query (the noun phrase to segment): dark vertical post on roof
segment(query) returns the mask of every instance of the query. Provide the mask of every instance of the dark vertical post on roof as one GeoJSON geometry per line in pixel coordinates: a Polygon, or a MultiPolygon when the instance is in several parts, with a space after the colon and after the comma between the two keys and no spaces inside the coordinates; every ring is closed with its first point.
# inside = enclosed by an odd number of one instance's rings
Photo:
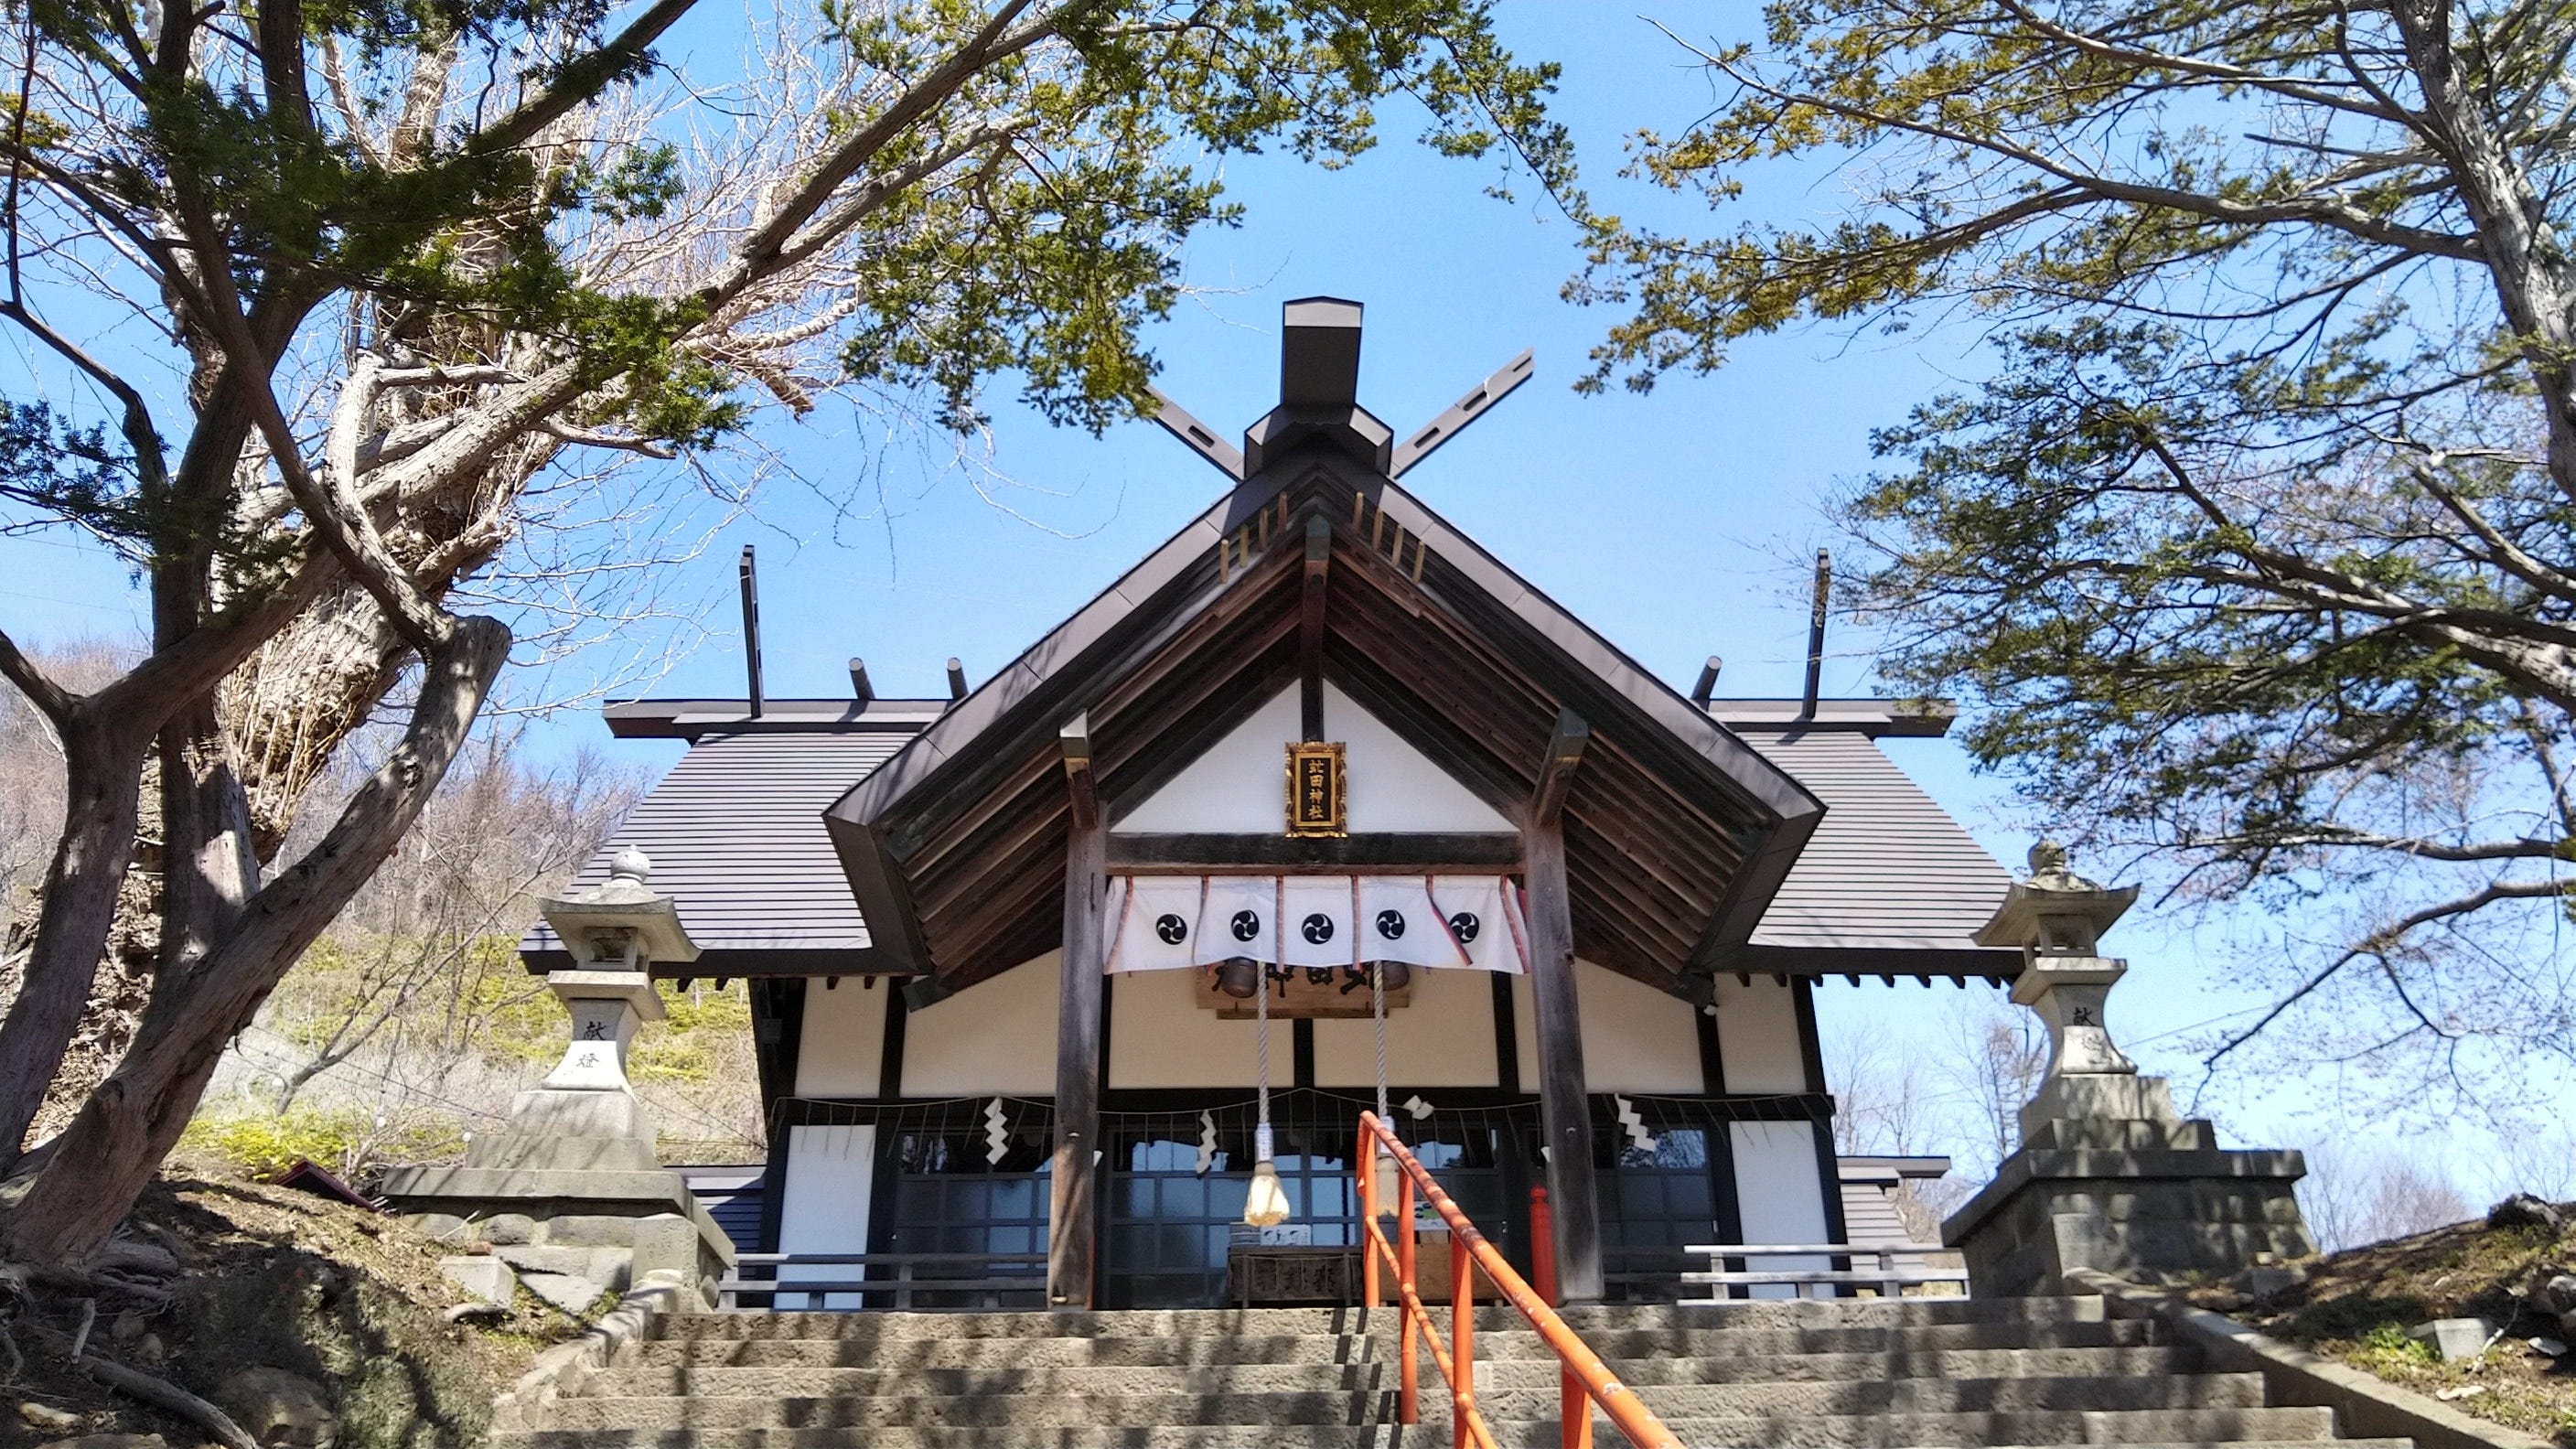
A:
{"type": "Polygon", "coordinates": [[[1830,556],[1826,550],[1819,549],[1816,559],[1805,681],[1799,718],[1812,719],[1817,712],[1831,578],[1830,556]]]}
{"type": "Polygon", "coordinates": [[[1691,698],[1693,703],[1705,707],[1710,703],[1722,669],[1722,658],[1712,654],[1707,660],[1692,691],[1691,698]]]}
{"type": "Polygon", "coordinates": [[[1605,1293],[1591,1125],[1578,1012],[1563,828],[1561,822],[1531,825],[1526,838],[1530,959],[1548,1186],[1558,1283],[1562,1300],[1571,1303],[1599,1302],[1605,1293]]]}
{"type": "Polygon", "coordinates": [[[968,692],[966,676],[960,658],[950,657],[946,662],[946,675],[951,702],[964,699],[968,692]]]}
{"type": "Polygon", "coordinates": [[[1293,408],[1349,409],[1356,406],[1363,310],[1359,303],[1325,296],[1292,300],[1283,309],[1281,405],[1293,408]]]}
{"type": "Polygon", "coordinates": [[[741,553],[739,572],[747,678],[749,714],[756,718],[764,713],[762,673],[762,655],[756,580],[755,552],[752,545],[746,544],[741,553]]]}
{"type": "Polygon", "coordinates": [[[1076,716],[1060,733],[1071,814],[1064,899],[1048,1269],[1048,1302],[1064,1312],[1086,1310],[1093,1306],[1096,1230],[1095,1153],[1101,1149],[1099,1122],[1105,972],[1106,840],[1093,779],[1086,717],[1076,716]]]}
{"type": "Polygon", "coordinates": [[[1320,743],[1325,737],[1321,661],[1325,629],[1326,593],[1330,553],[1330,523],[1319,514],[1309,517],[1306,527],[1300,622],[1300,675],[1302,740],[1320,743]]]}
{"type": "Polygon", "coordinates": [[[853,657],[848,660],[848,670],[855,700],[861,704],[870,703],[874,697],[872,686],[863,658],[853,657]]]}

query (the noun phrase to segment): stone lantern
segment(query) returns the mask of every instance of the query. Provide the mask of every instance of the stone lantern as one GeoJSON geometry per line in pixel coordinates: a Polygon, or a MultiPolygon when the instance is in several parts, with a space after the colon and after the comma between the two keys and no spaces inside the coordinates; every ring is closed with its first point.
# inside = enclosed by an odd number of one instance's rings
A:
{"type": "Polygon", "coordinates": [[[2075,1105],[2061,1100],[2068,1091],[2129,1096],[2130,1101],[2089,1101],[2077,1115],[2135,1106],[2136,1066],[2113,1041],[2108,1028],[2107,996],[2128,969],[2126,961],[2099,955],[2099,939],[2137,900],[2138,887],[2106,888],[2071,871],[2063,847],[2043,840],[2029,851],[2031,875],[2009,887],[2005,901],[1974,938],[1981,945],[2020,948],[2025,966],[2011,988],[2010,1000],[2037,1013],[2051,1034],[2051,1050],[2041,1091],[2023,1115],[2044,1121],[2075,1105]],[[2070,1078],[2125,1078],[2060,1085],[2070,1078]]]}
{"type": "Polygon", "coordinates": [[[491,1253],[451,1260],[451,1275],[486,1297],[506,1297],[510,1275],[567,1312],[580,1313],[603,1293],[625,1290],[658,1271],[701,1294],[734,1255],[729,1239],[695,1201],[681,1176],[659,1163],[652,1119],[625,1076],[628,1054],[640,1026],[665,1015],[648,970],[655,962],[686,963],[699,956],[671,899],[650,888],[650,859],[630,845],[614,854],[608,881],[578,896],[541,901],[540,911],[576,964],[547,974],[547,985],[567,1007],[568,1039],[563,1058],[537,1086],[517,1094],[502,1130],[472,1139],[461,1166],[397,1169],[383,1183],[386,1198],[435,1236],[482,1240],[491,1253]]]}
{"type": "Polygon", "coordinates": [[[2062,848],[2044,841],[2030,851],[2030,876],[2016,883],[1976,938],[1980,945],[2018,947],[2025,961],[2010,998],[2040,1016],[2052,1036],[2046,1076],[2020,1113],[2021,1143],[1990,1184],[1943,1224],[1943,1242],[1961,1250],[1978,1296],[2054,1295],[2083,1289],[2066,1275],[2088,1269],[2142,1284],[2215,1276],[2315,1252],[2292,1192],[2305,1167],[2298,1152],[2218,1148],[2211,1122],[2180,1117],[2165,1079],[2141,1074],[2108,1033],[2107,997],[2128,969],[2126,961],[2100,955],[2100,938],[2136,900],[2137,888],[2107,888],[2072,872],[2062,848]]]}

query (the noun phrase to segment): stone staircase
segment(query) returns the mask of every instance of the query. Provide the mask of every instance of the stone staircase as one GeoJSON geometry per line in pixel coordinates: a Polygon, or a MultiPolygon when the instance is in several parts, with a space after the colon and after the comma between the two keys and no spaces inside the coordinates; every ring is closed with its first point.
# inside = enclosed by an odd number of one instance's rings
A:
{"type": "MultiPolygon", "coordinates": [[[[1421,1366],[1421,1425],[1396,1425],[1393,1313],[1352,1310],[1219,1310],[1080,1314],[740,1314],[669,1318],[533,1413],[532,1428],[494,1434],[493,1449],[1395,1449],[1451,1443],[1442,1382],[1426,1355],[1421,1366]]],[[[1894,1446],[2311,1446],[2337,1436],[2331,1410],[2270,1406],[2258,1375],[2209,1373],[2154,1322],[2107,1318],[2099,1298],[1997,1301],[1911,1300],[1570,1309],[1565,1317],[1688,1445],[1794,1449],[1890,1449],[1894,1446]]],[[[1476,1341],[1479,1403],[1504,1449],[1555,1449],[1558,1364],[1515,1313],[1480,1311],[1476,1341]]],[[[2357,1440],[2362,1449],[2409,1449],[2409,1440],[2357,1440]]],[[[1624,1442],[1604,1419],[1595,1432],[1604,1449],[1624,1442]]]]}

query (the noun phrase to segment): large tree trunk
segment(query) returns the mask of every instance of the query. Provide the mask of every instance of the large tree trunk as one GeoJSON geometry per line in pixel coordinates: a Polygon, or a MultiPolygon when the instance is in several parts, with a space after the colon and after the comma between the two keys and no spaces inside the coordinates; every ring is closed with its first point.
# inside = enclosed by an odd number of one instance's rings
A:
{"type": "Polygon", "coordinates": [[[51,1263],[76,1260],[104,1241],[123,1219],[188,1122],[228,1040],[249,1023],[284,973],[325,929],[411,826],[466,739],[511,644],[508,630],[495,619],[461,620],[449,642],[425,661],[421,692],[403,743],[368,779],[315,848],[252,899],[236,925],[191,971],[164,976],[124,1062],[90,1099],[0,1229],[0,1244],[11,1258],[51,1263]]]}
{"type": "Polygon", "coordinates": [[[60,727],[67,781],[65,825],[43,887],[43,907],[18,994],[0,1028],[0,1168],[15,1161],[87,1007],[126,875],[138,825],[140,777],[151,736],[126,721],[101,719],[90,701],[83,701],[60,727]]]}

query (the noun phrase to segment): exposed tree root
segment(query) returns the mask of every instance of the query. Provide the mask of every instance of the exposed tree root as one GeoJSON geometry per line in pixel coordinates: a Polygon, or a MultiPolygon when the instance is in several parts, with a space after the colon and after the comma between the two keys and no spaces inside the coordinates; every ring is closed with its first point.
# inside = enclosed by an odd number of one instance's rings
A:
{"type": "Polygon", "coordinates": [[[24,1324],[25,1331],[72,1358],[76,1367],[102,1384],[198,1425],[230,1449],[262,1449],[258,1442],[216,1406],[163,1379],[96,1356],[76,1353],[74,1336],[42,1325],[24,1324]]]}

